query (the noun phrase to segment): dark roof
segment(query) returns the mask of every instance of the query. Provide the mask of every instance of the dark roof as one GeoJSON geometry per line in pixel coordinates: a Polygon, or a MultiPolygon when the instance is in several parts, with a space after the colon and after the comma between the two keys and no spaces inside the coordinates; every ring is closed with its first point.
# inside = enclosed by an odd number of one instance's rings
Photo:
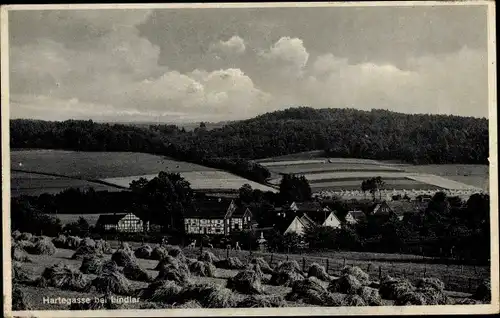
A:
{"type": "Polygon", "coordinates": [[[360,220],[365,218],[366,216],[366,214],[362,211],[356,210],[358,211],[351,211],[347,212],[350,213],[355,220],[360,220]]]}
{"type": "Polygon", "coordinates": [[[195,202],[195,208],[185,211],[184,216],[188,218],[218,218],[223,219],[225,216],[232,200],[225,199],[221,198],[217,198],[213,199],[209,199],[201,200],[195,202]]]}
{"type": "Polygon", "coordinates": [[[235,211],[232,213],[231,217],[243,217],[247,209],[246,207],[236,207],[235,211]]]}
{"type": "Polygon", "coordinates": [[[119,214],[110,214],[100,215],[98,219],[96,224],[103,224],[101,225],[108,224],[117,224],[121,219],[127,215],[126,213],[123,213],[119,214]]]}
{"type": "Polygon", "coordinates": [[[325,222],[326,218],[330,215],[331,212],[319,211],[309,211],[311,212],[306,212],[306,214],[310,219],[316,223],[316,224],[321,225],[325,222]]]}
{"type": "Polygon", "coordinates": [[[322,206],[320,202],[314,201],[308,201],[306,202],[296,202],[296,205],[298,209],[298,211],[317,211],[322,210],[323,207],[322,206]]]}

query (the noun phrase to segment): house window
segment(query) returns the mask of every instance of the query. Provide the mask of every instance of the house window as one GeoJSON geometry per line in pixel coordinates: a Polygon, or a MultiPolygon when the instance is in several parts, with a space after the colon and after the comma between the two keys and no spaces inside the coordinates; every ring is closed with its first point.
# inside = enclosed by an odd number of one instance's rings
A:
{"type": "Polygon", "coordinates": [[[239,223],[235,223],[234,225],[234,229],[237,230],[239,229],[239,223]]]}
{"type": "Polygon", "coordinates": [[[220,229],[216,229],[215,231],[216,233],[220,233],[222,231],[220,229]]]}

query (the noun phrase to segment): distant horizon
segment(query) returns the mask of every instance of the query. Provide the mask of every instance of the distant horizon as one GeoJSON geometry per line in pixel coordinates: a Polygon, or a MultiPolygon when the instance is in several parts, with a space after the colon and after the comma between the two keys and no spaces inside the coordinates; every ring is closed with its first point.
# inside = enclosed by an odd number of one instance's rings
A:
{"type": "Polygon", "coordinates": [[[158,124],[185,125],[195,125],[202,122],[211,125],[217,125],[248,120],[270,113],[278,111],[282,111],[304,107],[316,110],[329,109],[351,109],[364,112],[379,111],[387,111],[393,113],[411,115],[448,116],[452,116],[464,118],[484,119],[489,120],[489,117],[467,116],[452,114],[443,114],[421,113],[407,113],[377,108],[373,108],[369,110],[363,110],[352,108],[332,108],[330,107],[316,108],[308,106],[293,106],[273,111],[265,112],[251,117],[231,120],[231,119],[215,121],[206,121],[202,120],[198,121],[170,121],[166,120],[160,121],[152,119],[144,120],[135,120],[131,119],[127,121],[125,120],[106,120],[90,118],[71,118],[54,120],[48,119],[42,119],[25,117],[21,118],[10,118],[10,120],[34,120],[47,121],[62,122],[70,120],[83,121],[91,120],[97,123],[124,124],[158,124]]]}
{"type": "Polygon", "coordinates": [[[178,123],[231,121],[248,119],[267,112],[284,109],[289,105],[326,105],[332,108],[384,109],[401,113],[439,114],[481,118],[488,118],[489,107],[488,88],[488,5],[433,5],[405,6],[353,6],[234,8],[18,10],[9,11],[10,118],[29,118],[55,121],[69,119],[91,118],[99,122],[154,122],[158,120],[178,123]]]}

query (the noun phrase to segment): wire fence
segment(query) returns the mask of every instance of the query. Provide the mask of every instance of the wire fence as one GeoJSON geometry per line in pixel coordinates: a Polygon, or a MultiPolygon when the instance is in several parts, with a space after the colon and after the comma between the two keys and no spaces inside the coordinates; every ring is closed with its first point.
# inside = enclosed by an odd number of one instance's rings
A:
{"type": "MultiPolygon", "coordinates": [[[[261,257],[272,267],[284,261],[297,261],[304,272],[307,272],[309,267],[314,263],[324,266],[328,274],[339,277],[344,266],[357,266],[370,275],[373,281],[381,281],[386,275],[396,278],[404,278],[414,283],[421,278],[432,277],[438,278],[444,282],[448,291],[467,293],[474,293],[478,286],[485,280],[490,280],[490,269],[486,266],[436,264],[416,263],[411,260],[407,260],[403,262],[391,262],[350,259],[343,257],[336,258],[305,255],[262,252],[229,249],[207,248],[200,249],[199,247],[193,248],[186,247],[182,250],[186,256],[192,258],[197,258],[204,251],[210,251],[216,256],[221,259],[232,257],[237,257],[244,263],[249,263],[253,258],[261,257]]],[[[129,242],[130,246],[134,249],[142,245],[140,242],[129,242]]],[[[118,248],[119,243],[115,241],[111,244],[113,248],[118,248]]]]}
{"type": "MultiPolygon", "coordinates": [[[[208,250],[221,259],[232,257],[237,257],[242,261],[248,263],[254,258],[261,257],[272,267],[283,261],[297,261],[304,272],[307,272],[309,267],[314,263],[324,266],[328,274],[339,277],[344,266],[357,266],[370,275],[371,279],[380,282],[386,275],[396,278],[404,278],[414,283],[421,278],[432,277],[441,279],[445,284],[447,290],[456,292],[469,293],[474,293],[477,288],[485,279],[489,279],[489,269],[484,267],[457,265],[410,263],[412,262],[398,263],[382,264],[365,260],[355,260],[344,258],[332,258],[300,255],[294,254],[269,253],[261,252],[218,249],[212,248],[208,250]]],[[[201,252],[200,248],[191,249],[187,248],[184,251],[186,256],[195,258],[199,256],[201,252]]]]}

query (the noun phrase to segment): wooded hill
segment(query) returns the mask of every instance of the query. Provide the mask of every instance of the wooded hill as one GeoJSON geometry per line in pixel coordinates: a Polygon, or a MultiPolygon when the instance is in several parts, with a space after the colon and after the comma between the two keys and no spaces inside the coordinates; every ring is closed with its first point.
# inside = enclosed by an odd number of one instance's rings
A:
{"type": "Polygon", "coordinates": [[[316,109],[305,107],[299,107],[264,114],[251,119],[231,123],[219,128],[207,130],[201,122],[200,127],[189,132],[174,125],[151,125],[147,127],[136,127],[128,125],[94,123],[93,121],[79,121],[71,120],[60,122],[18,119],[10,121],[10,136],[11,148],[39,148],[90,151],[125,151],[154,153],[229,171],[250,179],[261,182],[270,176],[268,169],[248,160],[314,150],[325,150],[329,156],[403,161],[422,164],[427,163],[443,164],[448,163],[488,164],[488,119],[439,115],[410,115],[381,110],[363,111],[351,109],[316,109]]]}

